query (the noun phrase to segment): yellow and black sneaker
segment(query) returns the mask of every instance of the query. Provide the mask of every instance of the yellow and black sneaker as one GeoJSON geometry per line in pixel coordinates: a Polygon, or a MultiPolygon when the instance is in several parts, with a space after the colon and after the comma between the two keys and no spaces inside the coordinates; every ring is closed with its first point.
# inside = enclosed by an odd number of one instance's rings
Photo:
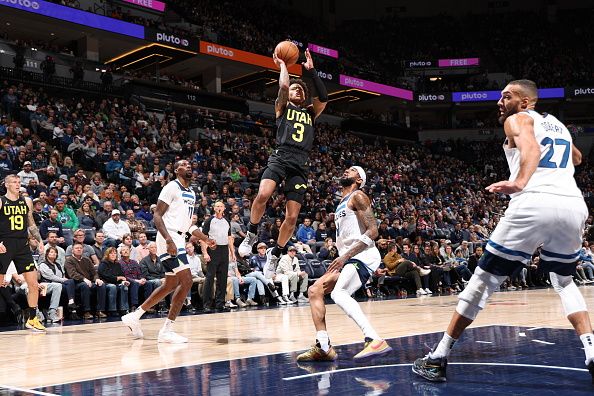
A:
{"type": "Polygon", "coordinates": [[[354,360],[362,360],[384,355],[392,351],[392,348],[388,345],[386,341],[382,339],[374,340],[370,338],[365,338],[365,345],[363,350],[354,356],[354,360]]]}
{"type": "Polygon", "coordinates": [[[447,358],[440,358],[432,359],[428,355],[423,358],[420,358],[415,361],[412,366],[412,371],[422,377],[430,381],[435,382],[445,382],[446,378],[447,358]]]}
{"type": "Polygon", "coordinates": [[[301,354],[297,358],[297,362],[311,362],[315,361],[322,362],[329,362],[337,360],[337,354],[332,345],[326,353],[320,346],[319,342],[316,342],[309,350],[301,354]]]}
{"type": "Polygon", "coordinates": [[[36,332],[44,332],[47,330],[39,320],[37,316],[36,316],[32,319],[28,319],[25,324],[25,328],[31,329],[36,332]]]}

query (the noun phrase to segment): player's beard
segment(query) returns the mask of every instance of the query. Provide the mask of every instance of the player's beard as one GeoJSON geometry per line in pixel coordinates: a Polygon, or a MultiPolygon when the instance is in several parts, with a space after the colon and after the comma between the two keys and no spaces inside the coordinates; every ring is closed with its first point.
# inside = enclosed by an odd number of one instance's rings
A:
{"type": "Polygon", "coordinates": [[[348,187],[349,187],[356,183],[356,180],[353,178],[348,177],[344,177],[339,179],[340,183],[341,186],[345,188],[348,187]]]}
{"type": "Polygon", "coordinates": [[[498,118],[499,123],[502,125],[504,125],[505,120],[509,117],[517,113],[518,112],[516,108],[505,108],[504,112],[498,118]]]}

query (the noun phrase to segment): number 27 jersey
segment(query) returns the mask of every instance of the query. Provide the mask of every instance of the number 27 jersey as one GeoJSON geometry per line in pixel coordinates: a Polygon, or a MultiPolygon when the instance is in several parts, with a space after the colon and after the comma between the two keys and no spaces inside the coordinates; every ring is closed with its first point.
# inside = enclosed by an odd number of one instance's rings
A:
{"type": "MultiPolygon", "coordinates": [[[[513,197],[528,192],[536,192],[567,196],[583,197],[577,185],[574,176],[575,169],[572,159],[572,138],[565,125],[555,117],[549,114],[542,115],[534,111],[530,110],[525,113],[534,119],[534,134],[541,151],[540,161],[536,170],[525,187],[521,192],[510,195],[513,197]]],[[[520,168],[520,151],[516,148],[508,148],[506,139],[504,149],[510,172],[510,181],[515,180],[520,168]]]]}
{"type": "Polygon", "coordinates": [[[288,102],[284,112],[276,121],[277,127],[277,136],[276,141],[278,147],[283,146],[288,146],[309,152],[312,147],[314,139],[314,115],[311,107],[303,108],[296,106],[288,102]]]}
{"type": "Polygon", "coordinates": [[[192,217],[194,210],[196,198],[193,190],[189,188],[185,188],[178,180],[173,180],[166,185],[161,192],[158,199],[169,205],[169,207],[163,216],[164,225],[168,230],[186,232],[191,225],[192,217]]]}

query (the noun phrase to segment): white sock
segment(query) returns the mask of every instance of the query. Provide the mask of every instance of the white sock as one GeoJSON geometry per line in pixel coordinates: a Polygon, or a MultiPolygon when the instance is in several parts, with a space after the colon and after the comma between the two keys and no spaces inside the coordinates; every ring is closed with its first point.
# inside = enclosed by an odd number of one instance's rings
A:
{"type": "Polygon", "coordinates": [[[162,329],[165,333],[166,332],[172,331],[172,326],[173,328],[174,321],[170,320],[171,319],[166,319],[162,329]]]}
{"type": "Polygon", "coordinates": [[[317,339],[320,344],[321,349],[325,352],[329,352],[328,351],[330,347],[329,341],[329,337],[327,331],[321,330],[322,331],[317,331],[316,336],[317,339]]]}
{"type": "Polygon", "coordinates": [[[581,340],[583,344],[586,357],[585,365],[589,365],[590,361],[594,361],[594,334],[592,333],[588,333],[580,335],[580,340],[581,340]]]}
{"type": "Polygon", "coordinates": [[[69,299],[68,304],[71,305],[69,304],[74,304],[74,299],[69,299]]]}
{"type": "Polygon", "coordinates": [[[140,319],[145,312],[141,307],[138,307],[135,311],[130,314],[133,315],[137,317],[137,319],[140,319]]]}
{"type": "Polygon", "coordinates": [[[435,350],[429,353],[429,357],[433,359],[439,358],[448,357],[454,344],[457,340],[454,339],[446,333],[444,332],[443,338],[438,345],[435,350]]]}

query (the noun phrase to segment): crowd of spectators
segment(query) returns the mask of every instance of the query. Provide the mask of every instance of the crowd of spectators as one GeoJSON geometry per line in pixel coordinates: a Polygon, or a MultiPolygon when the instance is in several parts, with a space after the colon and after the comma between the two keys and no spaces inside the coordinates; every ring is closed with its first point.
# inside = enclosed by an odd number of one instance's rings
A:
{"type": "MultiPolygon", "coordinates": [[[[199,225],[211,215],[214,202],[224,202],[236,242],[242,239],[261,172],[274,145],[275,128],[272,120],[222,112],[217,114],[199,109],[194,112],[170,110],[164,114],[150,114],[124,100],[107,97],[76,97],[4,81],[0,87],[0,168],[4,174],[19,173],[23,192],[34,199],[34,216],[48,245],[56,248],[56,258],[40,257],[39,262],[64,261],[63,271],[53,281],[64,284],[64,305],[89,320],[92,310],[98,317],[135,308],[145,294],[159,283],[163,273],[150,240],[155,233],[152,214],[160,190],[173,176],[173,162],[183,158],[192,161],[193,172],[191,187],[198,197],[194,221],[199,225]],[[195,140],[189,139],[189,126],[200,126],[205,131],[195,140]],[[90,292],[100,293],[96,306],[91,306],[90,292]],[[68,279],[76,282],[74,290],[69,286],[68,279]]],[[[367,139],[326,123],[317,126],[300,223],[292,242],[298,260],[289,257],[280,268],[268,268],[264,252],[277,238],[286,202],[283,193],[273,195],[258,233],[260,242],[253,257],[229,272],[227,303],[242,301],[231,278],[237,278],[238,286],[255,284],[259,297],[269,293],[282,304],[294,303],[298,292],[302,303],[308,280],[298,259],[325,261],[336,257],[334,211],[340,195],[339,178],[345,168],[355,164],[365,167],[368,176],[365,191],[371,196],[379,227],[378,245],[385,259],[385,273],[377,273],[367,293],[389,292],[393,280],[400,293],[412,284],[419,294],[455,292],[463,288],[484,244],[507,206],[506,197],[485,192],[484,187],[507,176],[507,167],[498,141],[475,142],[457,141],[394,145],[379,138],[367,139]],[[432,272],[421,276],[421,287],[416,287],[415,267],[432,272]],[[280,282],[281,296],[275,295],[274,282],[280,282]],[[251,273],[259,282],[242,281],[251,273]]],[[[509,284],[526,285],[545,285],[547,280],[534,263],[509,284]]],[[[576,177],[589,200],[593,194],[591,167],[580,167],[576,177]]],[[[191,271],[198,287],[205,273],[199,264],[191,271]]],[[[249,306],[256,299],[254,286],[248,293],[249,306]]],[[[51,303],[48,320],[57,319],[51,303]]],[[[586,271],[584,281],[594,277],[586,271]]]]}

